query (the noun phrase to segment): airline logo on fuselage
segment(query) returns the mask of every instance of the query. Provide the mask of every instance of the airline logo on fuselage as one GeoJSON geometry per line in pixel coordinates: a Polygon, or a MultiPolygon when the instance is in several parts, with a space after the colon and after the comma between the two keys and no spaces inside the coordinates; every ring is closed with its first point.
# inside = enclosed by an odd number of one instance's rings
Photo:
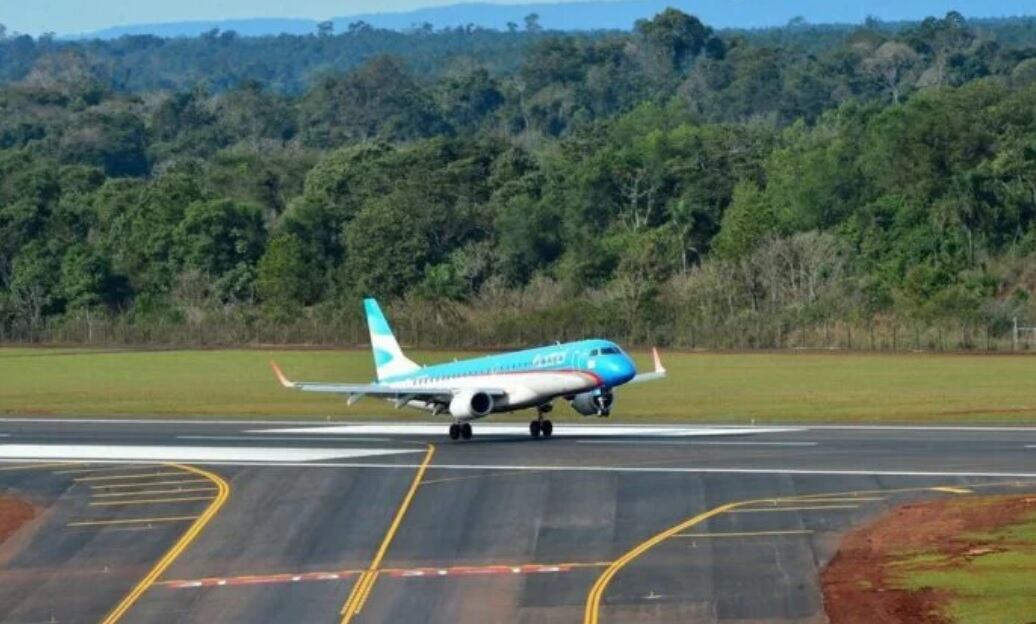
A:
{"type": "Polygon", "coordinates": [[[532,365],[535,368],[543,368],[562,365],[566,360],[568,356],[568,351],[560,352],[538,355],[533,358],[532,365]]]}

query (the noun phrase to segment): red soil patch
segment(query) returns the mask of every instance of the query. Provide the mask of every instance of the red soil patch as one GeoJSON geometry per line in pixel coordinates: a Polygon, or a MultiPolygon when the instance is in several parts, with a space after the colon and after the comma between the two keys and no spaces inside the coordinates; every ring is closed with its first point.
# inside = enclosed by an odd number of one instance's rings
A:
{"type": "Polygon", "coordinates": [[[0,496],[0,543],[2,543],[23,525],[34,517],[36,513],[35,508],[30,504],[20,499],[10,497],[0,496]]]}
{"type": "Polygon", "coordinates": [[[942,555],[948,559],[939,566],[953,568],[969,559],[1002,550],[1006,544],[979,543],[961,536],[968,534],[986,532],[1019,522],[1036,511],[1036,497],[990,497],[986,498],[948,499],[903,506],[873,523],[855,530],[844,537],[840,548],[821,576],[825,605],[831,624],[951,624],[941,610],[952,595],[931,589],[912,591],[895,588],[890,567],[903,553],[920,552],[942,555]]]}

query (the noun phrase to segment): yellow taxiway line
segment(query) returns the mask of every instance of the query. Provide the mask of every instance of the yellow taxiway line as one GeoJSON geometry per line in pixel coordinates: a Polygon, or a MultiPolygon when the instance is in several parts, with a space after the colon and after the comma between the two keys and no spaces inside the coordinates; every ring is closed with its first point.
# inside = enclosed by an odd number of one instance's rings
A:
{"type": "Polygon", "coordinates": [[[409,489],[403,499],[392,522],[368,568],[354,585],[340,612],[341,617],[341,624],[348,624],[362,609],[375,584],[380,573],[380,566],[422,481],[424,475],[435,453],[435,445],[428,443],[425,456],[413,479],[409,489]]]}
{"type": "Polygon", "coordinates": [[[593,585],[586,601],[584,619],[584,624],[594,624],[598,623],[600,604],[603,593],[614,576],[626,565],[653,547],[666,540],[710,519],[748,503],[746,502],[732,502],[697,515],[646,540],[629,551],[610,565],[605,570],[593,585]]]}
{"type": "MultiPolygon", "coordinates": [[[[786,507],[758,508],[766,504],[772,505],[784,503],[809,504],[816,501],[838,497],[877,496],[911,492],[959,490],[951,493],[963,493],[966,488],[930,487],[912,487],[882,490],[867,490],[835,492],[734,502],[712,509],[693,517],[642,542],[607,567],[591,588],[585,603],[584,624],[598,624],[600,615],[600,604],[605,590],[615,575],[625,566],[649,550],[667,539],[678,536],[688,529],[724,513],[732,511],[771,511],[792,510],[786,507]],[[752,509],[742,509],[750,506],[757,506],[752,509]]],[[[970,487],[979,488],[1010,486],[1020,487],[1027,484],[1022,481],[979,484],[970,487]]],[[[825,509],[840,508],[832,506],[825,509]]],[[[861,501],[865,498],[855,498],[861,501]]]]}
{"type": "Polygon", "coordinates": [[[116,624],[123,616],[188,547],[194,542],[208,524],[219,512],[229,498],[230,486],[224,479],[213,473],[191,466],[172,464],[175,468],[195,474],[210,480],[216,487],[218,491],[216,496],[201,515],[197,517],[191,526],[154,566],[102,621],[101,624],[116,624]]]}

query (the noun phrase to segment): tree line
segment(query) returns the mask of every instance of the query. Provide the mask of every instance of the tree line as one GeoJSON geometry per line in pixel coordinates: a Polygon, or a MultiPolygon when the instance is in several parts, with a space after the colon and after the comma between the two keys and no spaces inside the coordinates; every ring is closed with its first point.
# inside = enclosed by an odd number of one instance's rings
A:
{"type": "Polygon", "coordinates": [[[247,39],[210,34],[197,39],[66,43],[3,35],[0,48],[0,252],[0,338],[7,340],[166,342],[363,341],[359,298],[372,294],[389,302],[411,338],[434,344],[503,345],[604,334],[638,344],[727,347],[818,345],[922,348],[927,345],[989,346],[1006,339],[1015,316],[1033,318],[1036,262],[1036,28],[1027,20],[972,24],[957,14],[893,28],[876,22],[833,31],[796,22],[783,29],[752,33],[719,32],[672,8],[624,33],[569,34],[524,30],[390,33],[359,25],[346,34],[247,39]],[[130,81],[118,82],[117,49],[145,44],[157,50],[130,81]],[[335,51],[350,50],[360,42],[380,52],[346,68],[306,72],[335,51]],[[183,64],[210,58],[210,74],[191,85],[163,81],[181,52],[183,64]],[[276,62],[285,64],[265,80],[248,73],[276,62]],[[298,56],[270,57],[270,46],[295,47],[298,56]]]}

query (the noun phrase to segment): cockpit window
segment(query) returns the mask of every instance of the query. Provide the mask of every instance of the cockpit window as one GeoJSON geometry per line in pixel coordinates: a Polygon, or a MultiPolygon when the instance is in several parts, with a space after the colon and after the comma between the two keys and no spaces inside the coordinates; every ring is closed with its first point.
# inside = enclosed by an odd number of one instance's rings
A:
{"type": "Polygon", "coordinates": [[[590,357],[593,357],[605,355],[617,355],[621,353],[620,349],[613,347],[608,347],[604,348],[595,349],[590,352],[590,357]]]}

